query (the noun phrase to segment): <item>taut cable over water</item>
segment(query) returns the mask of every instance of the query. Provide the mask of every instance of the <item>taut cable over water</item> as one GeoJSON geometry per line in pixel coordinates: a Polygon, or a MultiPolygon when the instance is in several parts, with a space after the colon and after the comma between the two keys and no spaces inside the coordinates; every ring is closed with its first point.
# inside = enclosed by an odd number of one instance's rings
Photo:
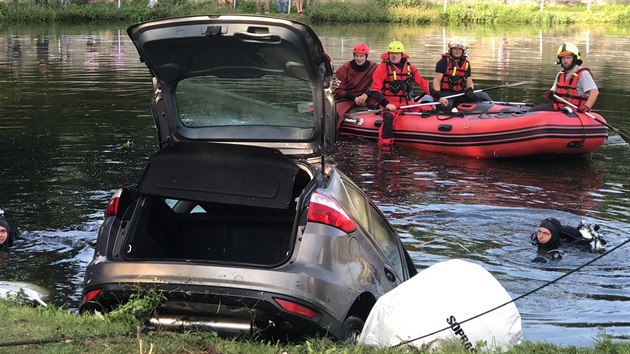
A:
{"type": "MultiPolygon", "coordinates": [[[[458,321],[460,325],[485,315],[509,304],[520,300],[534,293],[567,277],[572,274],[577,272],[609,254],[628,243],[630,243],[630,238],[627,238],[626,240],[604,253],[561,276],[511,300],[479,314],[463,320],[462,321],[458,321]]],[[[398,347],[436,334],[445,330],[448,330],[452,326],[447,326],[435,331],[415,338],[410,340],[404,341],[392,346],[392,348],[398,347]]]]}

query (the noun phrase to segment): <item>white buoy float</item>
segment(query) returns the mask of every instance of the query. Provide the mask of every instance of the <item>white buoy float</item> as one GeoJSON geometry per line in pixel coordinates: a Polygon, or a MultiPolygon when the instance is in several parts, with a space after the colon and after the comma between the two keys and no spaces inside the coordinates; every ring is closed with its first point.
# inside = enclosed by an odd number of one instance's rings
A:
{"type": "Polygon", "coordinates": [[[442,340],[459,340],[467,349],[474,350],[481,341],[485,342],[484,348],[505,350],[521,342],[521,316],[510,296],[500,283],[487,271],[479,265],[464,260],[449,260],[431,266],[378,299],[367,319],[361,334],[358,339],[358,343],[379,347],[391,347],[404,342],[417,347],[426,345],[430,348],[437,348],[442,340]],[[507,303],[508,304],[477,318],[461,323],[461,322],[507,303]]]}
{"type": "Polygon", "coordinates": [[[43,299],[47,296],[47,292],[38,286],[37,285],[21,282],[0,281],[0,299],[7,299],[13,297],[18,297],[22,296],[25,300],[30,302],[34,305],[47,306],[43,299]]]}

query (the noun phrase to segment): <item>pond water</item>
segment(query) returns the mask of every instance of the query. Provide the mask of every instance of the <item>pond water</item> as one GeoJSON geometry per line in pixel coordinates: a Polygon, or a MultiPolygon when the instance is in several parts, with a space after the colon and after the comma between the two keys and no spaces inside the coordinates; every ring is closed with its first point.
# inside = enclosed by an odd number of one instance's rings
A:
{"type": "MultiPolygon", "coordinates": [[[[50,302],[72,308],[78,306],[85,265],[89,262],[105,205],[114,189],[137,181],[150,154],[157,148],[157,136],[149,110],[151,79],[125,32],[125,26],[77,27],[50,26],[0,28],[0,205],[17,224],[23,235],[9,254],[0,255],[0,279],[35,283],[51,290],[50,302]]],[[[368,141],[341,139],[334,157],[338,166],[374,199],[400,233],[419,270],[446,259],[459,258],[479,263],[492,273],[514,298],[526,293],[592,260],[596,255],[568,249],[564,259],[555,263],[531,263],[536,251],[527,238],[545,216],[576,226],[581,218],[599,224],[611,248],[627,240],[630,227],[629,167],[630,146],[612,132],[605,146],[589,156],[496,160],[480,160],[431,154],[400,147],[383,149],[368,141]]],[[[630,89],[626,84],[630,77],[624,54],[630,46],[628,29],[610,27],[585,29],[504,27],[445,28],[434,26],[314,26],[337,67],[350,56],[355,42],[364,41],[371,45],[371,58],[376,60],[392,39],[400,40],[423,75],[430,77],[449,36],[467,36],[475,83],[480,88],[506,83],[529,81],[522,86],[493,91],[491,95],[498,100],[540,103],[558,68],[554,65],[556,49],[563,40],[579,45],[586,66],[592,69],[602,94],[595,107],[613,126],[629,130],[630,89]]],[[[564,345],[591,346],[600,332],[625,341],[630,337],[630,248],[625,245],[579,271],[518,301],[526,339],[564,345]]]]}

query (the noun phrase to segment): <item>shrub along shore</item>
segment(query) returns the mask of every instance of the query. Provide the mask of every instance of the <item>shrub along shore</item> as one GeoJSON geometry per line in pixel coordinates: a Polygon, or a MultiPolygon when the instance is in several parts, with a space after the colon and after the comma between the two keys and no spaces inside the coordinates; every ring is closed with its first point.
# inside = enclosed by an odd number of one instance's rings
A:
{"type": "MultiPolygon", "coordinates": [[[[527,4],[502,4],[495,1],[486,1],[449,4],[445,12],[442,4],[430,4],[415,0],[363,0],[353,1],[333,0],[325,3],[315,2],[305,7],[303,14],[297,15],[294,5],[290,14],[272,14],[270,15],[296,19],[309,23],[383,23],[432,24],[518,24],[541,25],[582,24],[610,24],[625,25],[630,24],[630,5],[620,4],[610,4],[591,7],[590,11],[584,6],[546,6],[542,12],[539,5],[527,4]]],[[[220,7],[216,1],[193,2],[184,0],[158,0],[159,4],[153,8],[148,6],[146,1],[123,2],[121,7],[117,9],[116,0],[110,3],[72,4],[63,6],[56,2],[41,3],[46,0],[39,0],[39,4],[28,2],[0,2],[0,24],[61,23],[80,23],[117,22],[134,23],[159,18],[190,15],[231,13],[248,14],[256,14],[255,0],[237,1],[236,9],[220,7]]],[[[270,0],[272,11],[276,2],[270,0]]]]}

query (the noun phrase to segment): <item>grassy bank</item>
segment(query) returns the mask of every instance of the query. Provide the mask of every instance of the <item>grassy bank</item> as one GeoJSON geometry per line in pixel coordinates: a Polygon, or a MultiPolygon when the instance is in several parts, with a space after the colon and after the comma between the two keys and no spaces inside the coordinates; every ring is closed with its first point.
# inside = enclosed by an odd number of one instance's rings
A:
{"type": "MultiPolygon", "coordinates": [[[[37,308],[21,305],[13,301],[0,301],[0,314],[3,324],[0,334],[0,353],[126,353],[244,353],[277,354],[285,352],[290,354],[303,353],[378,353],[382,354],[395,353],[437,353],[431,351],[405,347],[386,349],[378,349],[346,343],[337,343],[324,339],[314,339],[296,343],[274,343],[244,340],[222,339],[210,332],[188,332],[178,333],[162,331],[151,331],[144,333],[139,333],[138,329],[145,318],[150,315],[155,304],[153,300],[140,298],[118,311],[110,314],[78,315],[55,307],[37,308]]],[[[546,343],[536,343],[526,342],[509,350],[507,353],[537,353],[541,354],[562,353],[630,353],[630,344],[616,344],[605,338],[601,338],[593,348],[559,347],[546,343]]],[[[457,341],[447,343],[438,353],[470,353],[457,341]]]]}
{"type": "MultiPolygon", "coordinates": [[[[316,23],[382,23],[386,22],[416,24],[532,24],[537,25],[580,24],[630,24],[630,5],[612,4],[592,7],[590,12],[585,6],[546,6],[542,12],[538,5],[507,5],[494,2],[476,2],[449,4],[445,13],[441,5],[424,3],[418,0],[363,0],[348,2],[341,0],[334,0],[326,3],[316,2],[305,9],[303,15],[297,15],[294,6],[291,14],[283,14],[277,15],[289,18],[298,18],[302,21],[316,23]]],[[[237,13],[254,14],[256,10],[254,1],[237,1],[237,9],[231,9],[218,6],[216,1],[191,2],[184,0],[159,0],[159,7],[149,8],[146,1],[133,0],[125,3],[119,10],[114,3],[74,4],[63,7],[56,2],[48,4],[40,5],[30,2],[21,2],[17,4],[4,2],[0,3],[0,24],[9,24],[53,22],[64,23],[113,22],[133,23],[158,18],[198,14],[237,13]]],[[[271,0],[271,7],[273,11],[275,2],[271,0]]]]}

